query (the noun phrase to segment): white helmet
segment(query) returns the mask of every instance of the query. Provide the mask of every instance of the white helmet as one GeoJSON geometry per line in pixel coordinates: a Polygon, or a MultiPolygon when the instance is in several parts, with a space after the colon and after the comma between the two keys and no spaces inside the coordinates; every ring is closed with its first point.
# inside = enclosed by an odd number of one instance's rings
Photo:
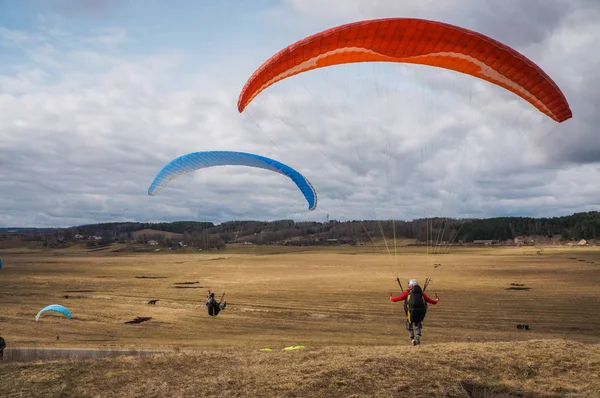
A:
{"type": "Polygon", "coordinates": [[[408,284],[408,287],[411,288],[418,285],[418,283],[416,279],[411,279],[408,284]]]}

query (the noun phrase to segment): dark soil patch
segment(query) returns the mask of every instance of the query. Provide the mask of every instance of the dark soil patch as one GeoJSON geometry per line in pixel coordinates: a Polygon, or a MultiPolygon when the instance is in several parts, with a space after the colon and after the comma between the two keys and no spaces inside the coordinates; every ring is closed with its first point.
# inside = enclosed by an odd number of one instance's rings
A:
{"type": "Polygon", "coordinates": [[[136,317],[136,318],[130,321],[123,322],[126,324],[136,324],[148,321],[152,319],[152,317],[136,317]]]}
{"type": "Polygon", "coordinates": [[[174,288],[181,289],[204,289],[208,287],[198,286],[174,286],[174,288]]]}
{"type": "Polygon", "coordinates": [[[135,276],[135,278],[140,279],[165,279],[169,277],[155,276],[135,276]]]}

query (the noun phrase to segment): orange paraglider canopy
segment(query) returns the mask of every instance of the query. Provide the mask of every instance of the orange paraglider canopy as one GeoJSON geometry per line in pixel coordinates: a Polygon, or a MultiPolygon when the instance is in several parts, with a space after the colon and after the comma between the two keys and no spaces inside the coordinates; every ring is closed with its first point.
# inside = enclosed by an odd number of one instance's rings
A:
{"type": "Polygon", "coordinates": [[[557,122],[563,122],[573,116],[564,95],[554,81],[532,61],[504,44],[479,33],[445,23],[418,19],[402,18],[392,18],[357,22],[329,29],[301,40],[285,48],[266,61],[249,79],[240,93],[237,107],[240,113],[261,92],[274,83],[303,72],[333,65],[362,62],[395,62],[421,64],[444,68],[471,75],[500,86],[518,95],[557,122]]]}

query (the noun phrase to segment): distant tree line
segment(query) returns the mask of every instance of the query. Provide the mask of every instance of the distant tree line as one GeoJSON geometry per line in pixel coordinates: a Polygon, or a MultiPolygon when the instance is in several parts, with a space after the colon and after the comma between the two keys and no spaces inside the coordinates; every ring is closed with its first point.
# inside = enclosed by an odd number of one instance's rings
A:
{"type": "MultiPolygon", "coordinates": [[[[175,245],[179,243],[200,248],[219,248],[231,243],[278,244],[301,241],[310,244],[334,240],[366,242],[383,238],[414,239],[420,242],[471,242],[475,240],[510,240],[520,236],[544,236],[550,238],[559,238],[565,241],[600,238],[600,212],[585,212],[562,217],[542,218],[514,217],[501,217],[485,219],[466,219],[432,218],[409,221],[387,220],[358,220],[342,222],[334,220],[327,222],[296,222],[292,220],[280,220],[271,222],[253,221],[232,221],[216,225],[210,222],[185,221],[154,223],[122,222],[83,225],[69,228],[16,230],[11,234],[18,234],[25,240],[41,240],[46,241],[50,238],[60,241],[72,241],[77,234],[87,236],[101,236],[103,241],[132,241],[134,232],[147,229],[180,234],[184,237],[180,240],[158,236],[156,240],[164,245],[175,245]]],[[[0,234],[9,234],[5,228],[0,234]]]]}
{"type": "Polygon", "coordinates": [[[596,239],[600,237],[600,212],[585,212],[562,217],[544,218],[505,217],[477,220],[473,220],[464,224],[460,234],[461,239],[465,241],[471,241],[475,239],[496,239],[501,240],[512,239],[518,236],[545,236],[549,238],[558,237],[564,240],[596,239]]]}

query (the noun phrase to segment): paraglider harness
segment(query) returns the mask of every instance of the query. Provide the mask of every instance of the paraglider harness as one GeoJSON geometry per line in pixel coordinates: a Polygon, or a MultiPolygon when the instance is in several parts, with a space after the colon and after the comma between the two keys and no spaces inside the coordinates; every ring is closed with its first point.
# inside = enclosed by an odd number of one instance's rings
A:
{"type": "Polygon", "coordinates": [[[409,292],[408,296],[404,303],[404,308],[407,319],[409,323],[419,323],[423,321],[425,317],[427,310],[427,304],[423,297],[423,291],[419,285],[415,285],[409,292]]]}
{"type": "Polygon", "coordinates": [[[221,308],[221,303],[223,300],[225,293],[223,293],[219,301],[217,302],[214,297],[214,293],[209,292],[209,296],[205,304],[208,308],[208,314],[211,316],[217,316],[218,314],[223,308],[221,308]]]}
{"type": "MultiPolygon", "coordinates": [[[[411,324],[417,324],[423,321],[427,312],[427,303],[424,298],[423,294],[428,285],[431,281],[431,278],[427,278],[423,289],[418,285],[413,286],[410,290],[407,298],[404,303],[404,309],[407,320],[407,326],[411,324]]],[[[397,281],[401,289],[403,288],[398,277],[397,281]]]]}

